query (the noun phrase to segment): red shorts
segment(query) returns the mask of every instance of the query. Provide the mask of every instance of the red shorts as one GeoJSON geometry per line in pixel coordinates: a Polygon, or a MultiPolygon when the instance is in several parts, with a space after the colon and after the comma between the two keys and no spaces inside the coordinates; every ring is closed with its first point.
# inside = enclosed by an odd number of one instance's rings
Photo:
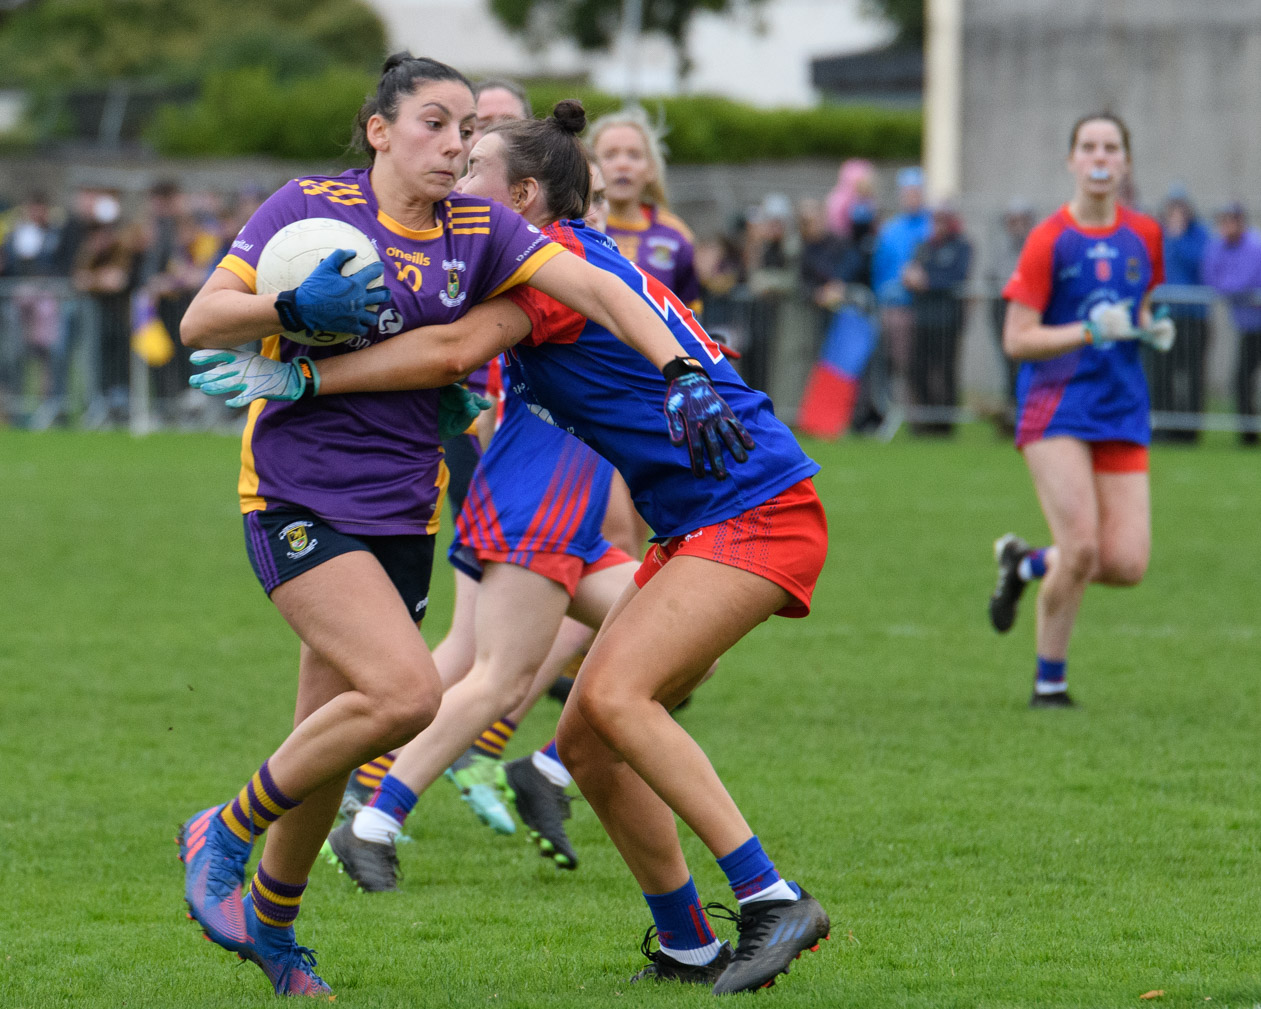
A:
{"type": "Polygon", "coordinates": [[[477,560],[483,564],[487,562],[510,563],[538,574],[561,585],[572,599],[582,578],[615,565],[633,562],[633,558],[616,546],[610,545],[609,549],[595,561],[587,563],[579,556],[561,553],[532,552],[526,555],[526,561],[522,564],[522,551],[474,550],[477,560]]]}
{"type": "Polygon", "coordinates": [[[1108,440],[1088,443],[1091,453],[1093,471],[1099,473],[1146,473],[1149,469],[1149,452],[1146,446],[1132,442],[1119,440],[1108,440]]]}
{"type": "Polygon", "coordinates": [[[735,517],[653,545],[635,575],[635,582],[641,589],[675,555],[696,556],[754,573],[784,588],[795,600],[776,614],[788,617],[804,617],[809,613],[812,595],[827,554],[827,525],[825,513],[811,480],[807,478],[768,500],[735,517]]]}

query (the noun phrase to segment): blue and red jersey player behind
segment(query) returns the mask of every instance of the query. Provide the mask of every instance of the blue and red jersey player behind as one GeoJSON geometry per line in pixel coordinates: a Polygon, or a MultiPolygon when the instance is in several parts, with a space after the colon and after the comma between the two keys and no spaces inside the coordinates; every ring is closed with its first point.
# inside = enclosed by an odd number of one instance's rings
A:
{"type": "MultiPolygon", "coordinates": [[[[1031,231],[1013,274],[1003,290],[1003,297],[1040,311],[1044,326],[1086,321],[1098,305],[1127,304],[1134,327],[1139,325],[1139,310],[1147,293],[1163,281],[1162,240],[1156,220],[1119,205],[1114,225],[1105,229],[1080,226],[1064,206],[1031,231]]],[[[1016,446],[1063,434],[1089,442],[1120,441],[1146,446],[1150,440],[1149,400],[1137,339],[1084,346],[1046,360],[1023,361],[1017,380],[1016,446]]]]}

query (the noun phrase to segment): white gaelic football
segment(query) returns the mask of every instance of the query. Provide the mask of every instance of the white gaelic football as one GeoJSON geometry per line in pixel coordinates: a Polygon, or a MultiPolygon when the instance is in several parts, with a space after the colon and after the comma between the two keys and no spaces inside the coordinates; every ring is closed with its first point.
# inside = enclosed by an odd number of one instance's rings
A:
{"type": "MultiPolygon", "coordinates": [[[[272,294],[297,288],[326,257],[336,249],[351,249],[357,254],[342,267],[341,273],[348,276],[378,261],[379,257],[369,238],[356,227],[339,219],[316,217],[294,222],[284,227],[269,239],[261,252],[256,271],[256,292],[272,294]]],[[[286,338],[305,345],[326,346],[341,343],[351,339],[352,334],[318,331],[311,335],[302,331],[282,333],[286,338]]],[[[383,286],[382,277],[369,283],[370,288],[383,286]]]]}

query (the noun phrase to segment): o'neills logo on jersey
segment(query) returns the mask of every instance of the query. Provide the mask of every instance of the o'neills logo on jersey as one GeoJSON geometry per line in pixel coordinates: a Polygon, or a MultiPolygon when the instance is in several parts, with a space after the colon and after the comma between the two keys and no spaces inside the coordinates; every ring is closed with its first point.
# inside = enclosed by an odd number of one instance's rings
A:
{"type": "Polygon", "coordinates": [[[421,266],[428,266],[431,262],[430,258],[425,254],[420,252],[408,252],[391,246],[386,249],[386,255],[403,261],[421,266]]]}
{"type": "Polygon", "coordinates": [[[462,261],[454,261],[443,260],[442,266],[447,273],[447,282],[445,290],[440,293],[439,298],[446,307],[453,308],[463,303],[468,293],[461,290],[461,274],[466,268],[466,264],[462,261]]]}

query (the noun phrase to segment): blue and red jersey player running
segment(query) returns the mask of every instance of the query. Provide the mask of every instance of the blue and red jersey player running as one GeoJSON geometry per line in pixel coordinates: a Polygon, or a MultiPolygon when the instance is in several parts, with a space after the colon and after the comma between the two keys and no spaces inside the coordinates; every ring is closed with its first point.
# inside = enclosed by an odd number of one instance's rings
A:
{"type": "Polygon", "coordinates": [[[1149,404],[1139,345],[1169,350],[1175,335],[1172,321],[1152,314],[1149,294],[1163,280],[1162,241],[1157,222],[1117,203],[1117,192],[1129,168],[1129,133],[1118,118],[1104,114],[1082,117],[1071,131],[1068,167],[1076,182],[1072,199],[1032,231],[1003,294],[1009,301],[1004,331],[1004,350],[1021,363],[1017,384],[1016,445],[1023,453],[1051,533],[1051,546],[1037,550],[1011,532],[994,543],[999,579],[988,604],[991,623],[1000,633],[1010,630],[1026,583],[1040,579],[1033,707],[1061,707],[1073,704],[1067,689],[1067,648],[1086,584],[1133,585],[1144,576],[1150,552],[1150,496],[1148,476],[1149,404]]]}

